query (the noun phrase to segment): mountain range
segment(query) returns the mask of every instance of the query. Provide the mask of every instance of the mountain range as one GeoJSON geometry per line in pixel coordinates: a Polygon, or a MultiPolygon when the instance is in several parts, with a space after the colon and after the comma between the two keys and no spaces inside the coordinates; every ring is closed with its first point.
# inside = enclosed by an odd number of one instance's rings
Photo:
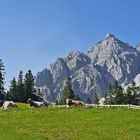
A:
{"type": "Polygon", "coordinates": [[[46,68],[42,71],[37,73],[35,77],[35,88],[43,93],[45,99],[51,102],[55,102],[55,101],[60,99],[61,95],[61,91],[62,91],[66,80],[69,75],[72,80],[72,87],[76,95],[80,96],[81,100],[86,101],[88,97],[92,101],[94,89],[95,86],[99,97],[100,98],[104,96],[108,90],[110,84],[111,84],[116,80],[123,86],[125,86],[132,82],[134,79],[138,79],[140,73],[140,44],[138,44],[136,48],[132,47],[129,43],[124,42],[115,37],[113,33],[108,33],[103,39],[94,45],[85,53],[78,51],[73,51],[69,53],[66,57],[62,58],[58,58],[55,63],[51,64],[49,68],[46,68]]]}

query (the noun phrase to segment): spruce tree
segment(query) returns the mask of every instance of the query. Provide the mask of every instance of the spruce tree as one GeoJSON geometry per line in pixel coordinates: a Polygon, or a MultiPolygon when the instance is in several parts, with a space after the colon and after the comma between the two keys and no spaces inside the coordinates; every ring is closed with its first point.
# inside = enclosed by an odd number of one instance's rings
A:
{"type": "Polygon", "coordinates": [[[105,103],[111,105],[109,104],[113,104],[114,100],[114,94],[112,85],[110,84],[108,93],[106,95],[105,100],[106,98],[105,103]]]}
{"type": "Polygon", "coordinates": [[[126,99],[126,103],[129,104],[140,105],[140,88],[135,85],[137,84],[133,81],[132,80],[132,85],[131,86],[127,86],[129,87],[127,88],[125,97],[126,99]]]}
{"type": "Polygon", "coordinates": [[[118,81],[115,81],[113,87],[114,103],[112,104],[123,104],[124,102],[124,98],[123,87],[122,89],[121,85],[119,85],[118,81]]]}
{"type": "Polygon", "coordinates": [[[43,98],[43,91],[42,93],[40,89],[39,88],[36,92],[37,95],[41,98],[43,98]]]}
{"type": "Polygon", "coordinates": [[[1,58],[0,61],[0,100],[3,100],[4,98],[4,87],[5,73],[5,67],[3,62],[1,58]]]}
{"type": "Polygon", "coordinates": [[[10,88],[8,93],[7,94],[6,98],[7,100],[11,100],[17,102],[18,100],[18,96],[17,87],[17,83],[15,77],[14,77],[12,81],[10,83],[10,88]]]}
{"type": "Polygon", "coordinates": [[[59,101],[57,100],[55,101],[56,105],[59,105],[59,101]]]}
{"type": "Polygon", "coordinates": [[[113,94],[112,85],[110,83],[109,88],[109,90],[107,94],[105,96],[105,104],[113,104],[113,94]]]}
{"type": "Polygon", "coordinates": [[[97,94],[96,87],[94,87],[93,99],[93,103],[96,104],[100,103],[99,102],[99,99],[97,94]]]}
{"type": "Polygon", "coordinates": [[[137,85],[136,87],[136,83],[133,81],[132,80],[132,85],[131,89],[132,93],[132,99],[133,97],[132,102],[132,104],[137,105],[138,105],[139,100],[139,96],[140,92],[139,91],[140,89],[137,85]]]}
{"type": "Polygon", "coordinates": [[[20,102],[25,102],[25,92],[23,80],[23,73],[21,70],[19,73],[17,85],[17,100],[20,102]]]}
{"type": "Polygon", "coordinates": [[[72,88],[71,78],[69,77],[68,77],[65,84],[64,88],[62,92],[62,97],[60,101],[61,104],[65,104],[65,101],[68,97],[70,99],[74,99],[75,95],[74,96],[74,92],[72,88]]]}
{"type": "Polygon", "coordinates": [[[105,104],[121,104],[125,103],[124,96],[124,92],[122,87],[120,86],[122,85],[119,85],[118,81],[115,80],[114,84],[111,86],[110,84],[109,91],[107,94],[106,99],[105,97],[106,101],[105,99],[105,104]]]}
{"type": "Polygon", "coordinates": [[[29,98],[34,98],[33,92],[35,91],[34,88],[34,78],[32,74],[31,70],[28,70],[28,71],[25,76],[24,84],[25,90],[25,97],[24,101],[25,103],[28,99],[29,98]]]}
{"type": "Polygon", "coordinates": [[[133,98],[131,88],[129,85],[126,90],[125,99],[125,103],[128,104],[132,104],[133,100],[133,98]]]}

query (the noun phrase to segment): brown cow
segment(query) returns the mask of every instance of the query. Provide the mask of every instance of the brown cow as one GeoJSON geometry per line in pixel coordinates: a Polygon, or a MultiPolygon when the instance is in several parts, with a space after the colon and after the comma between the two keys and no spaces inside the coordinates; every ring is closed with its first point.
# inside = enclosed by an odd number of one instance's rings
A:
{"type": "Polygon", "coordinates": [[[3,103],[2,110],[5,110],[9,108],[13,108],[18,107],[17,104],[12,101],[6,101],[3,103]]]}
{"type": "Polygon", "coordinates": [[[78,100],[66,99],[66,103],[67,107],[68,107],[72,105],[77,106],[84,106],[84,103],[82,101],[78,100]]]}

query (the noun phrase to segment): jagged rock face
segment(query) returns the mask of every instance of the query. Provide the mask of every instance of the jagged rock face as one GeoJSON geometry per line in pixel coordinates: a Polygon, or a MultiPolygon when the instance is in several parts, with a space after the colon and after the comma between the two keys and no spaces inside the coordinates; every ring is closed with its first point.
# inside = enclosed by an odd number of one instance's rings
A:
{"type": "Polygon", "coordinates": [[[96,86],[96,88],[98,95],[100,98],[103,97],[103,96],[105,92],[103,91],[107,91],[109,87],[110,83],[112,83],[114,80],[114,78],[106,71],[99,66],[91,64],[87,66],[80,69],[72,75],[73,90],[74,90],[76,94],[79,94],[82,100],[85,101],[89,96],[92,102],[93,98],[94,89],[96,86]]]}
{"type": "Polygon", "coordinates": [[[64,84],[64,82],[68,76],[71,76],[72,80],[72,84],[74,92],[80,96],[83,101],[86,101],[87,97],[93,98],[94,87],[96,86],[97,91],[98,95],[100,98],[104,96],[107,91],[109,86],[114,80],[118,80],[121,84],[125,85],[133,80],[136,75],[140,73],[140,64],[139,60],[140,58],[140,54],[138,51],[138,46],[137,49],[136,49],[131,46],[127,43],[125,43],[116,38],[113,34],[109,33],[105,38],[96,44],[89,50],[87,54],[82,53],[78,51],[73,51],[68,54],[65,58],[58,58],[54,64],[50,65],[50,70],[46,69],[41,72],[38,73],[35,80],[35,87],[43,92],[44,92],[44,98],[45,98],[50,101],[55,101],[55,100],[60,98],[61,92],[63,88],[64,84]]]}
{"type": "Polygon", "coordinates": [[[127,43],[125,43],[119,40],[112,34],[108,34],[104,39],[92,47],[88,52],[88,56],[91,58],[92,62],[92,63],[97,64],[99,65],[110,73],[111,73],[112,76],[121,83],[125,82],[126,84],[133,79],[138,72],[139,72],[140,66],[139,60],[139,55],[137,51],[131,46],[127,43]]]}
{"type": "Polygon", "coordinates": [[[37,76],[38,77],[34,79],[36,79],[35,84],[37,87],[46,86],[44,85],[49,85],[52,80],[52,76],[50,72],[50,70],[46,69],[45,68],[42,72],[38,72],[37,76]]]}
{"type": "Polygon", "coordinates": [[[50,65],[50,70],[53,77],[53,82],[56,83],[62,81],[64,81],[69,74],[69,70],[67,65],[65,61],[61,58],[58,58],[54,64],[50,65]]]}
{"type": "Polygon", "coordinates": [[[140,51],[140,43],[138,43],[136,47],[136,49],[139,53],[140,51]]]}
{"type": "Polygon", "coordinates": [[[136,77],[134,79],[135,84],[136,82],[136,86],[140,87],[140,74],[136,75],[136,77]]]}
{"type": "Polygon", "coordinates": [[[91,60],[90,59],[88,56],[83,53],[82,53],[78,51],[72,51],[72,52],[68,54],[68,55],[65,59],[66,62],[68,66],[71,71],[76,71],[82,67],[83,67],[89,64],[91,60]]]}

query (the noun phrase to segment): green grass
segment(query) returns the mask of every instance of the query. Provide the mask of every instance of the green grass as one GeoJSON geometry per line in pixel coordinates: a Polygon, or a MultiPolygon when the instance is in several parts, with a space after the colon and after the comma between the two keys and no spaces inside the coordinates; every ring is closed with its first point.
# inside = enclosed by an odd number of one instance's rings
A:
{"type": "Polygon", "coordinates": [[[41,109],[30,108],[26,105],[20,103],[18,109],[13,109],[2,111],[0,111],[0,140],[140,140],[140,110],[124,109],[117,108],[111,109],[105,108],[107,109],[101,109],[89,108],[85,109],[81,108],[56,108],[52,107],[41,109]]]}

